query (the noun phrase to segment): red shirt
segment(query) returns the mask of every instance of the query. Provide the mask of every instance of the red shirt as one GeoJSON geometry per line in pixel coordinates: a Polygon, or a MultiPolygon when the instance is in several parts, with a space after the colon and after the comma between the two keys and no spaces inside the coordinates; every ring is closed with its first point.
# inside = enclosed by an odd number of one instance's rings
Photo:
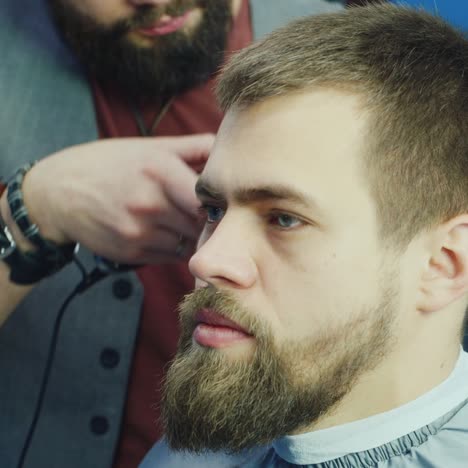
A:
{"type": "MultiPolygon", "coordinates": [[[[135,348],[128,389],[128,396],[122,424],[121,435],[114,463],[114,468],[127,468],[136,467],[153,444],[162,434],[158,406],[160,399],[160,385],[165,367],[175,354],[179,331],[178,326],[177,305],[183,295],[193,288],[194,281],[185,263],[180,262],[176,264],[143,267],[136,271],[144,287],[145,295],[140,325],[135,348]]],[[[164,136],[193,134],[207,132],[216,132],[220,124],[222,117],[213,93],[214,79],[175,98],[157,127],[155,135],[164,136]]],[[[125,99],[111,89],[102,89],[97,83],[93,84],[96,110],[100,134],[102,138],[140,136],[134,116],[125,99]]],[[[227,50],[228,54],[240,49],[249,44],[252,38],[248,0],[243,0],[243,4],[230,33],[227,50]]],[[[148,128],[160,109],[148,106],[142,112],[148,128]]]]}

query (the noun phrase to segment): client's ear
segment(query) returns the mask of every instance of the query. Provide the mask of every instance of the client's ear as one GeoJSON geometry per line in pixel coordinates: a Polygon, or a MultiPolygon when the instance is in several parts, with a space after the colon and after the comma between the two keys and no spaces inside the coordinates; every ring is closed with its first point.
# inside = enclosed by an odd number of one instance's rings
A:
{"type": "Polygon", "coordinates": [[[458,299],[468,292],[468,215],[461,215],[449,221],[438,228],[436,236],[437,240],[434,244],[433,252],[421,279],[420,296],[418,307],[421,311],[431,312],[441,309],[458,299]]]}

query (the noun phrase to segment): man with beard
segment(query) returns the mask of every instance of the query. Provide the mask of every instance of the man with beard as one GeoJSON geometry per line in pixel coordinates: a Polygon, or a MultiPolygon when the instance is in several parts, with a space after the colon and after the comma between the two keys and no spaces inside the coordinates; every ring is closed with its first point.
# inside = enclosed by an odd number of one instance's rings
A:
{"type": "Polygon", "coordinates": [[[151,451],[141,467],[271,467],[304,466],[322,468],[465,467],[468,430],[468,355],[459,346],[468,300],[468,40],[442,20],[418,11],[386,4],[299,19],[238,54],[225,68],[218,87],[219,101],[226,111],[212,153],[195,187],[205,215],[205,226],[189,266],[197,281],[196,289],[179,307],[182,330],[178,353],[167,375],[163,400],[166,439],[151,451]]]}
{"type": "Polygon", "coordinates": [[[5,322],[0,331],[0,457],[2,466],[67,467],[135,467],[161,433],[158,417],[159,387],[165,365],[175,352],[178,333],[176,304],[194,283],[184,263],[200,232],[195,213],[198,203],[193,192],[197,172],[204,163],[212,142],[210,134],[186,138],[180,136],[216,132],[222,115],[212,94],[213,76],[228,54],[294,16],[342,8],[340,2],[306,1],[189,0],[1,0],[0,5],[1,44],[0,95],[2,106],[0,117],[1,175],[12,182],[1,198],[2,235],[0,239],[0,319],[5,322]],[[81,243],[79,261],[87,271],[105,264],[90,253],[127,264],[152,264],[107,278],[70,301],[62,315],[61,306],[81,278],[78,268],[69,262],[75,242],[81,243]],[[22,164],[41,159],[31,168],[22,164]],[[46,278],[63,266],[59,274],[46,278]],[[14,179],[8,177],[21,167],[14,179]],[[100,136],[108,141],[93,142],[100,136]],[[49,361],[49,349],[55,350],[49,361]]]}

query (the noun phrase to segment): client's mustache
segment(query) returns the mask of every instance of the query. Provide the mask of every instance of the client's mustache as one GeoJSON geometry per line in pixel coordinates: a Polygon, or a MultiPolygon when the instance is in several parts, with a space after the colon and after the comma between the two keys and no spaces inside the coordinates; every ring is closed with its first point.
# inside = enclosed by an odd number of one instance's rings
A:
{"type": "Polygon", "coordinates": [[[208,309],[234,322],[256,337],[264,336],[266,332],[266,325],[258,317],[255,313],[244,308],[233,295],[228,292],[208,286],[200,288],[185,296],[179,307],[179,313],[182,329],[191,333],[194,329],[196,325],[196,314],[203,309],[208,309]]]}

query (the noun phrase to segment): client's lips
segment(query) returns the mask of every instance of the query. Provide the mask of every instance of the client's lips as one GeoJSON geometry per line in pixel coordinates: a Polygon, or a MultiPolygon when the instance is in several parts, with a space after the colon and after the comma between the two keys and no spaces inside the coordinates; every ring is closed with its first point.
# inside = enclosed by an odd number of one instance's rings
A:
{"type": "Polygon", "coordinates": [[[221,315],[214,310],[204,308],[197,313],[195,317],[195,323],[204,323],[209,325],[226,327],[234,329],[246,334],[250,334],[247,330],[235,322],[221,315]]]}
{"type": "Polygon", "coordinates": [[[253,339],[253,336],[244,328],[235,322],[221,315],[214,310],[210,309],[202,309],[195,316],[196,327],[193,333],[193,338],[200,344],[204,346],[218,348],[226,347],[244,340],[253,339]]]}
{"type": "Polygon", "coordinates": [[[185,24],[191,12],[192,11],[188,11],[180,16],[176,17],[164,16],[157,22],[155,24],[144,27],[142,27],[137,30],[140,34],[151,37],[154,36],[159,36],[169,34],[178,30],[182,28],[185,24]]]}

